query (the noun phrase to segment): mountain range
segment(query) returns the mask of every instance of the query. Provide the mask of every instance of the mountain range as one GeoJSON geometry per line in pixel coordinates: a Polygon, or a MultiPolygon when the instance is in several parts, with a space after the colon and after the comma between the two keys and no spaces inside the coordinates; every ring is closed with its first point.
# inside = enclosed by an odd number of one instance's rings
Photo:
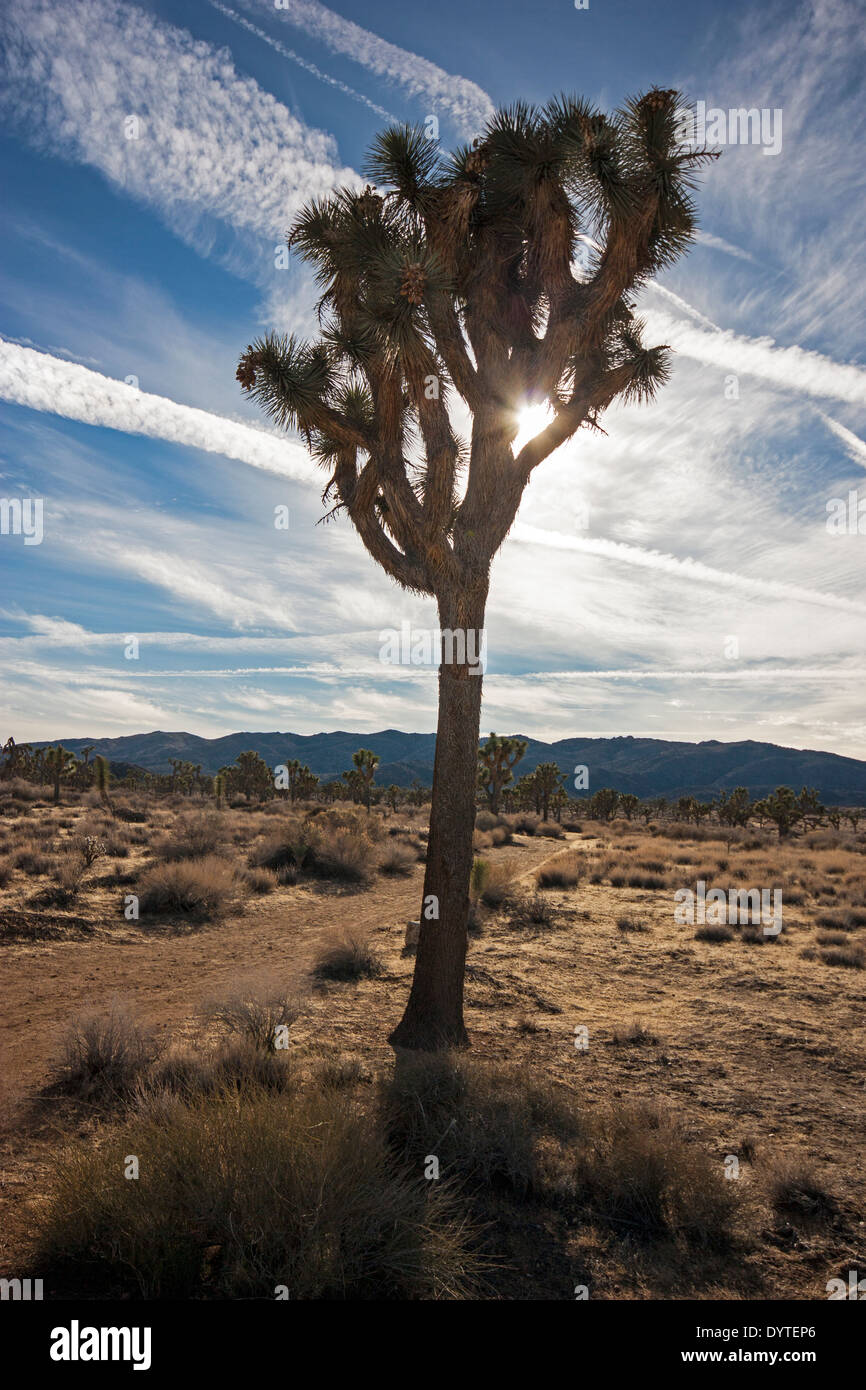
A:
{"type": "MultiPolygon", "coordinates": [[[[549,743],[527,738],[527,753],[515,770],[515,779],[533,770],[540,762],[556,761],[571,788],[576,765],[588,767],[590,792],[607,785],[643,797],[692,795],[707,801],[741,784],[755,797],[763,796],[780,784],[814,787],[823,802],[833,805],[866,805],[866,761],[825,752],[795,749],[750,740],[732,743],[711,740],[695,743],[623,736],[610,738],[568,738],[549,743]]],[[[106,757],[120,776],[128,765],[153,772],[169,772],[169,758],[188,760],[210,775],[234,761],[239,753],[252,748],[272,767],[297,758],[326,782],[351,767],[352,754],[360,747],[370,748],[381,757],[375,778],[378,785],[409,786],[415,778],[427,787],[432,783],[435,735],[388,730],[366,734],[338,731],[305,736],[291,733],[238,732],[210,740],[187,732],[158,731],[112,738],[73,738],[60,740],[77,755],[87,745],[106,757]]]]}

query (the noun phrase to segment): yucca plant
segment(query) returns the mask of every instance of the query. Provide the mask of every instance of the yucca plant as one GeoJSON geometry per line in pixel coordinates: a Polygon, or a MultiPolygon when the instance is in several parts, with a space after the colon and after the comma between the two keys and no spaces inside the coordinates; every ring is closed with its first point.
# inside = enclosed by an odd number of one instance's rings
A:
{"type": "Polygon", "coordinates": [[[684,253],[694,236],[695,214],[689,194],[699,162],[709,154],[681,147],[678,93],[653,89],[610,117],[569,96],[536,108],[520,103],[493,116],[480,139],[446,158],[420,128],[390,127],[373,141],[366,170],[386,191],[345,189],[310,204],[297,217],[288,242],[317,271],[322,335],[315,344],[270,334],[249,346],[239,362],[238,379],[278,425],[297,427],[327,474],[325,497],[351,519],[370,554],[402,588],[436,598],[442,629],[466,639],[440,666],[438,726],[424,900],[436,899],[439,917],[423,914],[411,996],[391,1043],[421,1049],[464,1044],[463,993],[482,681],[469,639],[483,630],[491,562],[513,523],[525,487],[536,467],[581,428],[598,428],[601,413],[616,400],[646,402],[669,374],[665,347],[644,347],[631,296],[636,287],[684,253]],[[519,450],[514,447],[523,410],[546,402],[551,421],[519,450]],[[449,406],[456,392],[472,416],[471,439],[458,439],[449,406]],[[575,273],[579,239],[590,251],[588,269],[575,273]]]}
{"type": "Polygon", "coordinates": [[[94,785],[98,791],[102,803],[114,814],[114,808],[110,796],[110,766],[108,760],[102,755],[97,755],[94,761],[94,785]]]}

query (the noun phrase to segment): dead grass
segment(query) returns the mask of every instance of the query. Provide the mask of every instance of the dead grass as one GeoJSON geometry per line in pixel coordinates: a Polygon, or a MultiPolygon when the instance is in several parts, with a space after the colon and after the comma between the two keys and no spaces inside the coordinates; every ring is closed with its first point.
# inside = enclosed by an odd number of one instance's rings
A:
{"type": "Polygon", "coordinates": [[[140,881],[138,894],[140,912],[145,915],[179,913],[196,918],[210,918],[225,910],[236,897],[239,890],[240,882],[234,867],[220,856],[210,855],[200,859],[183,859],[155,865],[145,873],[140,881]]]}
{"type": "Polygon", "coordinates": [[[348,982],[377,977],[384,971],[381,959],[368,941],[352,933],[348,933],[325,945],[316,959],[313,972],[316,980],[333,982],[348,982]]]}
{"type": "Polygon", "coordinates": [[[58,1158],[52,1189],[40,1219],[39,1266],[61,1272],[84,1266],[107,1294],[130,1293],[143,1298],[254,1297],[273,1299],[281,1287],[290,1299],[464,1298],[473,1288],[475,1270],[467,1226],[446,1192],[414,1183],[396,1171],[373,1120],[333,1086],[315,1094],[247,1087],[229,1095],[155,1097],[98,1147],[75,1147],[58,1158]],[[129,1154],[138,1156],[140,1177],[132,1182],[122,1178],[129,1154]]]}

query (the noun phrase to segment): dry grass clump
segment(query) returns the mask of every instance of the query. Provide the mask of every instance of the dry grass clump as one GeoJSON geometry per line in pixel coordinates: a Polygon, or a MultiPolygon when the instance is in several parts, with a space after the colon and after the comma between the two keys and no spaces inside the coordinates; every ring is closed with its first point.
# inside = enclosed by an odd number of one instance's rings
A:
{"type": "Polygon", "coordinates": [[[585,861],[583,856],[578,851],[573,851],[567,854],[560,855],[555,862],[545,868],[540,869],[535,877],[539,889],[567,889],[574,888],[579,884],[585,861]]]}
{"type": "Polygon", "coordinates": [[[201,858],[218,854],[224,845],[225,827],[219,816],[208,814],[179,818],[169,833],[158,841],[154,847],[155,856],[163,861],[170,862],[201,858]]]}
{"type": "Polygon", "coordinates": [[[366,939],[348,932],[345,936],[338,937],[325,945],[319,954],[313,968],[314,977],[320,981],[337,982],[356,981],[366,978],[377,978],[383,973],[384,967],[380,957],[366,939]]]}
{"type": "Polygon", "coordinates": [[[54,861],[44,850],[37,840],[29,839],[18,845],[12,854],[11,861],[12,867],[31,877],[37,877],[47,874],[50,870],[54,861]]]}
{"type": "Polygon", "coordinates": [[[503,1185],[524,1196],[545,1188],[544,1164],[538,1141],[541,1136],[571,1143],[581,1135],[583,1123],[572,1094],[516,1065],[494,1064],[466,1055],[444,1052],[433,1054],[399,1054],[393,1075],[381,1084],[382,1120],[393,1152],[410,1171],[422,1176],[428,1155],[438,1158],[441,1178],[457,1178],[470,1200],[479,1188],[491,1190],[503,1185]]]}
{"type": "Polygon", "coordinates": [[[833,909],[819,913],[816,918],[816,925],[838,931],[850,932],[857,929],[866,926],[866,909],[833,909]]]}
{"type": "Polygon", "coordinates": [[[719,944],[729,942],[734,939],[734,932],[725,924],[719,923],[717,924],[710,924],[700,927],[695,933],[695,939],[710,943],[719,944]]]}
{"type": "Polygon", "coordinates": [[[554,911],[541,893],[522,893],[511,895],[508,905],[508,922],[513,928],[530,931],[552,926],[554,922],[554,911]]]}
{"type": "Polygon", "coordinates": [[[375,868],[373,844],[365,835],[353,830],[342,830],[338,829],[325,834],[315,849],[309,871],[316,878],[367,886],[372,880],[375,868]]]}
{"type": "Polygon", "coordinates": [[[300,1003],[297,991],[282,989],[263,991],[250,987],[234,994],[224,1001],[212,1002],[206,1007],[205,1015],[209,1023],[214,1023],[228,1033],[240,1035],[261,1051],[270,1052],[285,1050],[288,1031],[300,1015],[300,1003]]]}
{"type": "Polygon", "coordinates": [[[818,1178],[812,1166],[805,1160],[796,1157],[779,1160],[774,1166],[769,1177],[768,1194],[772,1206],[777,1214],[790,1220],[810,1224],[831,1218],[836,1212],[836,1203],[832,1195],[818,1178]]]}
{"type": "Polygon", "coordinates": [[[260,1048],[248,1036],[228,1036],[217,1048],[197,1049],[174,1048],[159,1056],[141,1076],[136,1085],[133,1100],[153,1104],[175,1096],[187,1100],[200,1096],[224,1095],[241,1092],[251,1088],[272,1091],[286,1091],[298,1087],[297,1075],[290,1065],[287,1051],[260,1048]]]}
{"type": "Polygon", "coordinates": [[[308,1093],[248,1087],[226,1096],[162,1097],[146,1104],[96,1149],[77,1146],[58,1158],[52,1191],[40,1218],[40,1268],[77,1270],[86,1264],[90,1279],[100,1282],[108,1295],[122,1292],[145,1298],[272,1298],[282,1288],[292,1300],[460,1298],[472,1292],[475,1272],[466,1222],[455,1213],[453,1199],[437,1184],[414,1183],[398,1172],[373,1119],[337,1089],[308,1093]],[[122,1180],[127,1154],[139,1157],[139,1180],[122,1180]]]}
{"type": "Polygon", "coordinates": [[[487,907],[495,910],[501,908],[507,904],[513,892],[513,883],[519,872],[519,863],[514,858],[488,864],[488,869],[481,892],[481,902],[487,907]]]}
{"type": "Polygon", "coordinates": [[[616,925],[618,930],[625,933],[647,933],[650,929],[648,925],[643,921],[631,915],[622,915],[617,918],[616,925]]]}
{"type": "Polygon", "coordinates": [[[245,870],[243,874],[243,880],[251,892],[257,895],[264,895],[274,890],[278,885],[279,880],[275,872],[266,868],[256,867],[245,870]]]}
{"type": "Polygon", "coordinates": [[[736,1184],[725,1179],[721,1162],[714,1163],[700,1147],[689,1141],[677,1123],[662,1110],[647,1107],[627,1107],[595,1117],[593,1131],[577,1156],[574,1192],[603,1220],[610,1223],[621,1235],[640,1240],[675,1240],[691,1246],[725,1248],[733,1238],[737,1213],[736,1184]]]}
{"type": "Polygon", "coordinates": [[[226,908],[237,896],[240,886],[240,881],[234,867],[221,856],[209,855],[199,859],[184,859],[155,865],[148,869],[140,880],[138,892],[140,913],[145,914],[182,913],[191,917],[206,918],[213,917],[226,908]]]}
{"type": "Polygon", "coordinates": [[[624,1028],[615,1029],[612,1036],[612,1045],[617,1046],[639,1046],[658,1045],[660,1039],[639,1020],[634,1020],[631,1024],[624,1028]]]}
{"type": "Polygon", "coordinates": [[[63,1041],[61,1058],[55,1065],[48,1090],[51,1094],[68,1096],[96,1103],[116,1102],[130,1096],[147,1070],[159,1055],[160,1048],[151,1030],[137,1023],[124,1008],[114,1007],[106,1013],[82,1015],[72,1021],[63,1041]]]}
{"type": "Polygon", "coordinates": [[[379,871],[386,876],[400,876],[405,877],[411,874],[417,861],[417,852],[413,852],[407,845],[394,844],[388,847],[378,864],[379,871]]]}
{"type": "Polygon", "coordinates": [[[736,1205],[731,1183],[725,1181],[721,1163],[716,1164],[661,1111],[640,1107],[585,1114],[572,1093],[520,1065],[493,1064],[462,1054],[399,1055],[393,1077],[382,1086],[382,1114],[390,1145],[401,1162],[420,1175],[429,1156],[438,1157],[441,1176],[456,1179],[472,1206],[481,1209],[503,1189],[524,1200],[541,1200],[584,1222],[588,1216],[610,1224],[621,1238],[672,1241],[722,1248],[732,1239],[736,1205]]]}
{"type": "Polygon", "coordinates": [[[862,948],[853,946],[848,946],[843,948],[822,949],[819,953],[820,958],[827,966],[841,967],[855,969],[866,969],[866,954],[862,948]]]}

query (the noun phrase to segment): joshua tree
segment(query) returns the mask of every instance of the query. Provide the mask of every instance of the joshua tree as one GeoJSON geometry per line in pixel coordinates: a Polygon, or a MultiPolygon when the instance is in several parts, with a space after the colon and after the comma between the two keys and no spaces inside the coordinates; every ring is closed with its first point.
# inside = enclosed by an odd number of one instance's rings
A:
{"type": "Polygon", "coordinates": [[[97,755],[94,762],[94,785],[98,791],[101,800],[114,816],[114,808],[110,796],[110,766],[108,760],[102,755],[97,755]]]}
{"type": "Polygon", "coordinates": [[[75,766],[75,757],[59,743],[56,748],[49,748],[46,754],[46,764],[53,783],[53,800],[56,805],[60,802],[61,781],[75,766]]]}
{"type": "Polygon", "coordinates": [[[411,995],[391,1043],[420,1049],[464,1044],[463,997],[482,681],[477,652],[484,623],[491,562],[512,526],[525,487],[537,466],[583,427],[598,428],[601,415],[614,401],[648,401],[669,373],[665,347],[644,347],[631,296],[637,286],[676,259],[693,241],[696,217],[689,195],[698,163],[709,153],[682,148],[677,92],[652,89],[609,118],[575,97],[558,98],[539,109],[520,103],[493,116],[480,139],[445,158],[420,128],[392,127],[377,136],[368,158],[368,174],[389,191],[345,189],[308,205],[295,220],[289,243],[318,271],[323,332],[315,345],[271,335],[250,345],[239,362],[238,379],[278,424],[298,427],[327,473],[325,496],[348,515],[373,558],[404,589],[436,598],[443,638],[434,778],[424,896],[438,899],[439,918],[422,920],[411,995]],[[551,420],[519,450],[514,447],[525,408],[547,404],[551,420]],[[473,418],[468,447],[455,435],[448,401],[456,391],[473,418]],[[574,273],[579,242],[593,250],[585,271],[574,273]]]}
{"type": "Polygon", "coordinates": [[[620,802],[620,794],[613,788],[601,788],[592,795],[589,800],[589,813],[591,818],[605,822],[615,816],[620,802]]]}
{"type": "Polygon", "coordinates": [[[353,755],[354,770],[358,774],[361,797],[368,811],[370,810],[374,777],[376,768],[380,760],[378,755],[368,749],[359,749],[353,755]]]}
{"type": "Polygon", "coordinates": [[[534,775],[541,807],[541,813],[545,822],[549,820],[549,811],[551,799],[556,792],[561,786],[562,775],[558,766],[555,762],[546,762],[538,765],[534,775]]]}
{"type": "Polygon", "coordinates": [[[526,741],[511,737],[499,736],[491,731],[489,738],[479,752],[478,784],[481,791],[487,800],[489,810],[493,814],[498,814],[501,794],[503,790],[512,780],[512,770],[525,754],[528,746],[526,741]]]}

